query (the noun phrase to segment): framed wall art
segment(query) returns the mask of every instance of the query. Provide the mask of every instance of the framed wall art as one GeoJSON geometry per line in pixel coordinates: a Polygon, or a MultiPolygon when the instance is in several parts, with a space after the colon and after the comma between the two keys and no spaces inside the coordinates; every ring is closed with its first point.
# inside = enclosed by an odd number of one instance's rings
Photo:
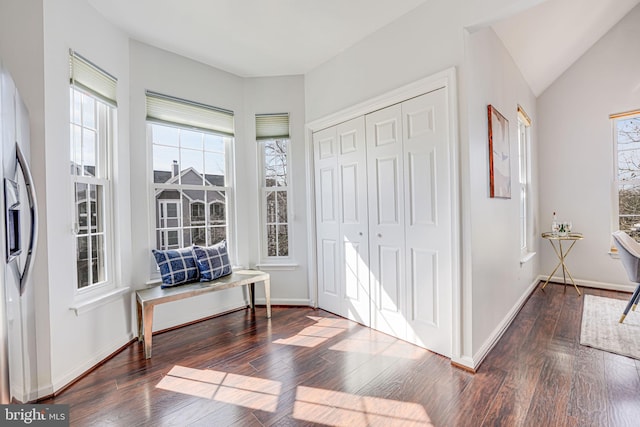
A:
{"type": "Polygon", "coordinates": [[[488,130],[490,174],[490,198],[511,198],[511,182],[510,159],[509,128],[508,120],[491,105],[488,105],[488,130]]]}

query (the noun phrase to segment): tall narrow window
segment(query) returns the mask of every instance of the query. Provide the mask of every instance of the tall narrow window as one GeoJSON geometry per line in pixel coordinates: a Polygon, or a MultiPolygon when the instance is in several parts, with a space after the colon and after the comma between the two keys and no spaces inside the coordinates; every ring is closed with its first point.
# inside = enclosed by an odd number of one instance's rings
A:
{"type": "Polygon", "coordinates": [[[70,89],[70,172],[74,197],[74,215],[73,219],[76,250],[76,268],[77,288],[81,289],[106,283],[110,280],[110,270],[112,249],[111,222],[112,201],[111,196],[111,175],[109,161],[111,149],[113,144],[116,107],[116,79],[76,53],[71,51],[70,56],[71,84],[70,89]]]}
{"type": "Polygon", "coordinates": [[[259,146],[261,169],[261,201],[262,255],[263,259],[285,258],[290,257],[290,204],[289,129],[289,114],[256,115],[256,136],[259,146]]]}
{"type": "Polygon", "coordinates": [[[519,169],[520,207],[520,239],[521,259],[525,259],[532,253],[530,241],[531,207],[530,197],[531,193],[530,184],[530,128],[531,122],[528,116],[520,106],[518,106],[518,125],[519,169]]]}
{"type": "Polygon", "coordinates": [[[147,112],[148,136],[151,143],[153,162],[153,191],[155,214],[156,248],[161,249],[170,249],[189,246],[193,244],[208,246],[230,238],[230,223],[231,191],[229,166],[231,162],[230,156],[233,139],[233,112],[152,92],[147,92],[147,112]]]}
{"type": "Polygon", "coordinates": [[[616,175],[615,179],[617,188],[617,228],[626,232],[640,242],[640,110],[631,112],[612,115],[614,132],[614,138],[616,153],[616,175]]]}

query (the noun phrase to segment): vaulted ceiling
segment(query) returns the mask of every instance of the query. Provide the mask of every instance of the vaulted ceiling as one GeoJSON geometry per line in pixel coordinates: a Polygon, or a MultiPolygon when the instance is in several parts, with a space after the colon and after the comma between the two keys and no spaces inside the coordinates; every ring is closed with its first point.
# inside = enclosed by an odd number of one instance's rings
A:
{"type": "MultiPolygon", "coordinates": [[[[135,39],[244,77],[304,74],[381,28],[429,0],[307,0],[180,0],[87,0],[90,4],[108,19],[135,39]]],[[[548,0],[539,4],[491,25],[510,53],[536,96],[542,92],[637,4],[640,0],[548,0]]]]}

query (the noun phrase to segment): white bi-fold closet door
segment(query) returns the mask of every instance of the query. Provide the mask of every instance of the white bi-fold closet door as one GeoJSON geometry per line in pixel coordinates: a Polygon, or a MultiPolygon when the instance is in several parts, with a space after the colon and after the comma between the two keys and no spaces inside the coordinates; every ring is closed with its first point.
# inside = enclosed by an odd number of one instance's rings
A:
{"type": "Polygon", "coordinates": [[[370,325],[369,263],[368,244],[366,154],[364,117],[360,117],[313,134],[315,164],[318,277],[318,304],[322,308],[368,326],[370,325]]]}
{"type": "Polygon", "coordinates": [[[371,113],[357,119],[314,133],[314,143],[317,209],[318,303],[321,308],[352,319],[355,306],[359,316],[354,319],[381,331],[447,356],[451,355],[452,222],[451,203],[451,172],[449,122],[445,89],[440,89],[371,113]],[[354,135],[362,134],[360,126],[364,126],[363,144],[356,144],[358,156],[342,159],[341,136],[350,135],[347,129],[354,128],[354,135]],[[358,299],[353,297],[356,282],[358,299]],[[347,211],[358,215],[346,216],[347,211]]]}

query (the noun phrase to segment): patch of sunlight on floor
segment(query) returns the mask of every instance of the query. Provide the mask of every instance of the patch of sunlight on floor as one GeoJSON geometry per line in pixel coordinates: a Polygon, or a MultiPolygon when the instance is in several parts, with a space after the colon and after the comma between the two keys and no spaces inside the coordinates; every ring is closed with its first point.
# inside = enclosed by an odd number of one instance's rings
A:
{"type": "Polygon", "coordinates": [[[281,382],[252,377],[204,369],[196,369],[175,365],[156,387],[161,389],[232,404],[258,410],[275,412],[282,386],[281,382]]]}
{"type": "Polygon", "coordinates": [[[397,401],[388,399],[358,395],[303,386],[299,386],[296,391],[296,398],[292,415],[295,419],[327,425],[336,426],[433,426],[432,422],[423,406],[417,403],[397,401]]]}
{"type": "Polygon", "coordinates": [[[278,344],[308,347],[315,347],[347,330],[347,329],[353,322],[343,319],[326,318],[311,316],[306,316],[316,322],[316,324],[306,327],[292,337],[276,340],[272,343],[278,344]]]}

